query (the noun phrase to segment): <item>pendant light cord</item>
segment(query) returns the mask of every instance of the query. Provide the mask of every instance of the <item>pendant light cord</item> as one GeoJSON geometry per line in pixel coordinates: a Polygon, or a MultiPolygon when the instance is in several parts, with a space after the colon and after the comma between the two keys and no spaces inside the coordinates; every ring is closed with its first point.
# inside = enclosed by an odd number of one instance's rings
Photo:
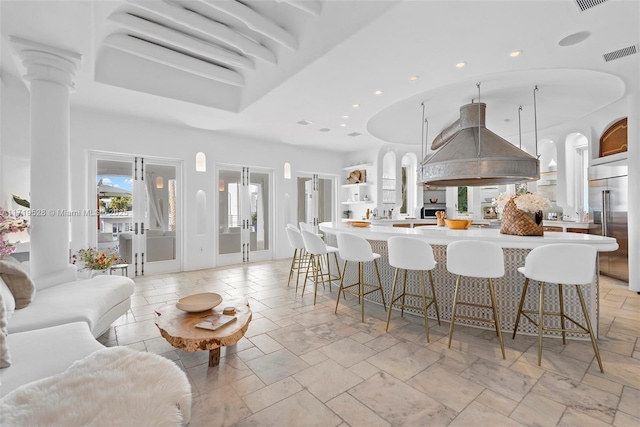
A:
{"type": "Polygon", "coordinates": [[[425,127],[426,118],[425,117],[425,103],[423,102],[421,103],[422,109],[422,122],[421,139],[422,159],[422,163],[424,163],[425,159],[425,148],[426,144],[425,127]]]}
{"type": "Polygon", "coordinates": [[[520,105],[518,109],[519,128],[519,147],[521,151],[522,149],[522,139],[521,120],[521,116],[522,106],[520,105]]]}
{"type": "Polygon", "coordinates": [[[476,84],[478,91],[478,150],[477,157],[480,158],[481,154],[481,142],[482,144],[481,137],[481,97],[480,88],[481,84],[480,82],[476,83],[476,84]]]}

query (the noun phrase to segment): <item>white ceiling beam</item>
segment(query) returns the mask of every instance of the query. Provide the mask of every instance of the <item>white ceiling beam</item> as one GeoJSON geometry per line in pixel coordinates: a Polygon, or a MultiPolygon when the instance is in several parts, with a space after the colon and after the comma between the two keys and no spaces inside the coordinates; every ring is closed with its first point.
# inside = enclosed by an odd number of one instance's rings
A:
{"type": "Polygon", "coordinates": [[[277,64],[277,59],[274,53],[266,47],[251,40],[240,33],[223,24],[214,21],[180,6],[159,1],[129,0],[129,4],[143,10],[172,21],[206,38],[218,40],[238,50],[244,54],[273,64],[277,64]]]}
{"type": "MultiPolygon", "coordinates": [[[[287,31],[269,19],[261,15],[252,9],[235,0],[197,0],[202,4],[206,5],[238,20],[245,24],[248,28],[268,38],[293,51],[297,50],[298,44],[295,38],[287,31]]],[[[183,5],[189,3],[182,0],[177,1],[183,5]]]]}
{"type": "Polygon", "coordinates": [[[321,12],[322,7],[320,2],[315,0],[276,0],[276,2],[281,3],[285,3],[297,8],[310,14],[314,16],[319,16],[321,12]]]}
{"type": "Polygon", "coordinates": [[[152,43],[124,34],[111,34],[104,41],[104,45],[145,59],[223,83],[240,87],[244,87],[244,78],[240,73],[220,66],[215,65],[152,43]]]}
{"type": "Polygon", "coordinates": [[[255,70],[255,65],[253,61],[239,54],[196,38],[175,30],[125,12],[115,12],[107,18],[121,27],[143,36],[148,37],[157,41],[205,58],[212,61],[239,68],[255,70]]]}

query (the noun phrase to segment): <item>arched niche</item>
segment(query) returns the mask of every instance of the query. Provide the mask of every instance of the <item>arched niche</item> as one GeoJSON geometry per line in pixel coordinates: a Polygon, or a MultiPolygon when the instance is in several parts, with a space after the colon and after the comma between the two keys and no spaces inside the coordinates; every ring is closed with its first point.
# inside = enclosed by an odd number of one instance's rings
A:
{"type": "Polygon", "coordinates": [[[195,157],[196,171],[199,172],[206,172],[206,157],[205,153],[202,152],[198,152],[195,157]]]}

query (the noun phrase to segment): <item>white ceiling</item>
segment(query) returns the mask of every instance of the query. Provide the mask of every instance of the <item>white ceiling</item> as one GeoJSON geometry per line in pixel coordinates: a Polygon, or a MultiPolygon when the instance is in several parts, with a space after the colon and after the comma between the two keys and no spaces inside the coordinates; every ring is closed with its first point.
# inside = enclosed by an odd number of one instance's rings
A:
{"type": "MultiPolygon", "coordinates": [[[[429,141],[458,117],[459,107],[478,97],[476,83],[481,82],[481,100],[487,103],[487,128],[513,141],[518,139],[518,106],[522,106],[522,133],[533,131],[533,88],[537,85],[538,133],[557,125],[578,120],[622,98],[627,93],[640,90],[638,82],[640,55],[636,54],[605,63],[603,54],[640,43],[640,1],[609,0],[581,13],[575,0],[531,1],[366,1],[318,0],[306,4],[320,7],[318,16],[294,6],[304,0],[254,0],[241,2],[286,31],[296,44],[289,48],[258,31],[243,28],[243,23],[235,19],[224,23],[276,55],[276,64],[245,54],[256,69],[226,67],[242,77],[242,87],[233,87],[109,48],[103,43],[111,34],[132,34],[108,18],[114,12],[142,13],[133,1],[5,1],[0,2],[2,42],[1,70],[4,84],[14,83],[19,72],[9,54],[8,35],[17,36],[83,54],[82,65],[72,99],[73,107],[111,112],[241,136],[348,152],[388,143],[411,144],[420,147],[423,101],[429,122],[429,141]],[[566,36],[585,30],[590,36],[579,44],[563,47],[557,43],[566,36]],[[509,52],[521,49],[521,56],[510,59],[509,52]],[[306,127],[295,123],[302,119],[314,122],[306,127]],[[457,62],[467,62],[465,68],[455,68],[457,62]],[[413,83],[408,80],[413,74],[421,77],[413,83]],[[347,136],[354,131],[361,136],[347,136]]],[[[204,13],[211,8],[207,1],[176,1],[172,4],[204,13]]],[[[165,19],[163,25],[179,28],[165,19]]],[[[239,50],[220,44],[231,52],[239,50]]],[[[201,38],[215,45],[215,39],[201,38]]]]}

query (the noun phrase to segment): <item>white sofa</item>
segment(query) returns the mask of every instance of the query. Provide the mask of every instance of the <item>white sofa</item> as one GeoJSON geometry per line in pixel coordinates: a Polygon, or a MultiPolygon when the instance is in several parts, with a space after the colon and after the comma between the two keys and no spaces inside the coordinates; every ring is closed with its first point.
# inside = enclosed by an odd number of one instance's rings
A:
{"type": "Polygon", "coordinates": [[[13,309],[15,305],[11,292],[0,276],[0,284],[4,304],[8,309],[7,342],[12,361],[12,366],[0,370],[0,394],[4,395],[20,385],[60,372],[67,368],[74,362],[103,347],[95,338],[105,332],[113,322],[128,311],[135,286],[131,279],[121,276],[99,276],[86,280],[76,280],[77,273],[75,265],[69,265],[65,271],[35,281],[36,292],[31,302],[25,308],[13,309]]]}
{"type": "Polygon", "coordinates": [[[71,266],[64,272],[35,282],[36,292],[32,302],[25,308],[17,309],[10,289],[0,277],[1,304],[6,308],[7,328],[9,332],[5,339],[12,364],[0,370],[0,424],[5,426],[40,425],[122,425],[126,424],[173,425],[187,424],[190,418],[191,402],[191,389],[186,375],[172,362],[157,355],[133,351],[124,347],[106,348],[95,339],[130,308],[130,298],[134,291],[134,281],[122,276],[99,276],[86,280],[76,280],[75,266],[71,266]],[[123,377],[121,370],[126,365],[131,373],[123,377]],[[90,395],[95,398],[83,400],[80,395],[90,395]],[[115,383],[106,386],[107,380],[115,383]]]}
{"type": "Polygon", "coordinates": [[[129,278],[118,275],[97,276],[91,279],[83,280],[76,280],[76,267],[70,264],[66,270],[54,276],[50,276],[43,279],[35,280],[36,290],[35,298],[27,307],[15,311],[7,326],[9,334],[77,322],[85,322],[95,338],[102,335],[114,321],[127,312],[130,307],[131,302],[130,298],[135,289],[134,282],[129,278]]]}

